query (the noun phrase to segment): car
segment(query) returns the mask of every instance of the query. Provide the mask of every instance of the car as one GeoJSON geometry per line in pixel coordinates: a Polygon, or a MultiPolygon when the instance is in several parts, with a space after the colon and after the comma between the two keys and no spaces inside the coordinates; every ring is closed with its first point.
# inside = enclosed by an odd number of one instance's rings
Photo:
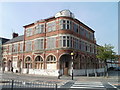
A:
{"type": "Polygon", "coordinates": [[[106,70],[110,71],[115,69],[115,67],[110,67],[106,70]]]}
{"type": "Polygon", "coordinates": [[[115,70],[116,71],[120,71],[120,67],[115,67],[114,71],[115,70]]]}

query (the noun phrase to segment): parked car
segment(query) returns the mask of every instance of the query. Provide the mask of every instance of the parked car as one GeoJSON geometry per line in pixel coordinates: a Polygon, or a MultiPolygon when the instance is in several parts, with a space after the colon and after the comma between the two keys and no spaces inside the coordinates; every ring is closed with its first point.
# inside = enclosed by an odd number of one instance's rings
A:
{"type": "Polygon", "coordinates": [[[120,67],[115,67],[114,71],[115,70],[116,71],[120,71],[120,67]]]}
{"type": "Polygon", "coordinates": [[[108,70],[114,70],[116,68],[114,67],[109,67],[108,70]]]}

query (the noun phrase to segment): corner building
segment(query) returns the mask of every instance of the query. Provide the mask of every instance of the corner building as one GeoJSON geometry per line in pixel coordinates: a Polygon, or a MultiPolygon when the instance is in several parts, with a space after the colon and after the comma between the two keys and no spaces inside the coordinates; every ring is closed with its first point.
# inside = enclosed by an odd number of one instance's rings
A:
{"type": "Polygon", "coordinates": [[[39,20],[33,23],[24,26],[24,34],[23,36],[19,36],[12,39],[13,40],[11,49],[10,47],[9,47],[11,43],[10,41],[3,45],[3,47],[6,46],[8,47],[8,51],[6,51],[10,54],[4,54],[5,52],[3,51],[3,63],[4,61],[6,65],[2,65],[7,69],[5,70],[9,71],[12,66],[14,69],[14,73],[16,70],[21,73],[35,74],[46,75],[51,75],[58,76],[58,74],[63,75],[71,75],[72,71],[72,67],[73,69],[73,74],[76,75],[86,75],[87,73],[102,72],[103,70],[102,66],[103,66],[100,62],[96,57],[97,52],[96,49],[97,45],[95,40],[94,33],[95,31],[90,28],[74,17],[74,14],[68,10],[63,10],[57,13],[56,13],[54,17],[46,18],[48,19],[39,20]],[[73,53],[73,60],[71,57],[71,53],[73,53]],[[18,38],[15,42],[13,39],[15,39],[18,38]],[[10,52],[9,48],[10,49],[12,50],[10,52]],[[9,53],[12,52],[11,54],[9,53]],[[73,61],[73,66],[72,64],[73,61]]]}

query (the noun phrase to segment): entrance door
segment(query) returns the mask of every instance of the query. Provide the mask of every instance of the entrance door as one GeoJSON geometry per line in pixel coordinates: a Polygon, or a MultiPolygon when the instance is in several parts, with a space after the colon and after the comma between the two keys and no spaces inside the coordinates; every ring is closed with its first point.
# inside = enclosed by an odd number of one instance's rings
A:
{"type": "Polygon", "coordinates": [[[62,75],[70,75],[70,73],[68,72],[71,68],[71,56],[69,54],[65,54],[61,56],[60,59],[60,70],[62,70],[62,75]]]}
{"type": "Polygon", "coordinates": [[[69,62],[64,62],[64,75],[68,75],[68,72],[69,62]]]}

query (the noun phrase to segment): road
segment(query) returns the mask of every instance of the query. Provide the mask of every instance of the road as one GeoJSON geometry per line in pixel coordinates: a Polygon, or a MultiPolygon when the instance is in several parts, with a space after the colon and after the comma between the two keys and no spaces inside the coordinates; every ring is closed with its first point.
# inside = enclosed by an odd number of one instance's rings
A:
{"type": "Polygon", "coordinates": [[[58,77],[52,76],[45,76],[35,75],[25,74],[13,73],[9,72],[1,73],[0,76],[3,78],[1,79],[10,80],[16,80],[26,82],[34,82],[34,83],[36,82],[43,83],[58,84],[58,87],[61,88],[72,88],[70,89],[75,88],[89,88],[94,89],[98,88],[104,90],[102,89],[109,88],[113,88],[113,90],[118,90],[120,86],[120,79],[119,75],[120,71],[111,71],[109,72],[109,76],[108,78],[106,77],[101,76],[97,77],[91,76],[92,77],[80,76],[75,76],[73,81],[72,79],[71,81],[71,76],[62,76],[59,80],[58,77]]]}

